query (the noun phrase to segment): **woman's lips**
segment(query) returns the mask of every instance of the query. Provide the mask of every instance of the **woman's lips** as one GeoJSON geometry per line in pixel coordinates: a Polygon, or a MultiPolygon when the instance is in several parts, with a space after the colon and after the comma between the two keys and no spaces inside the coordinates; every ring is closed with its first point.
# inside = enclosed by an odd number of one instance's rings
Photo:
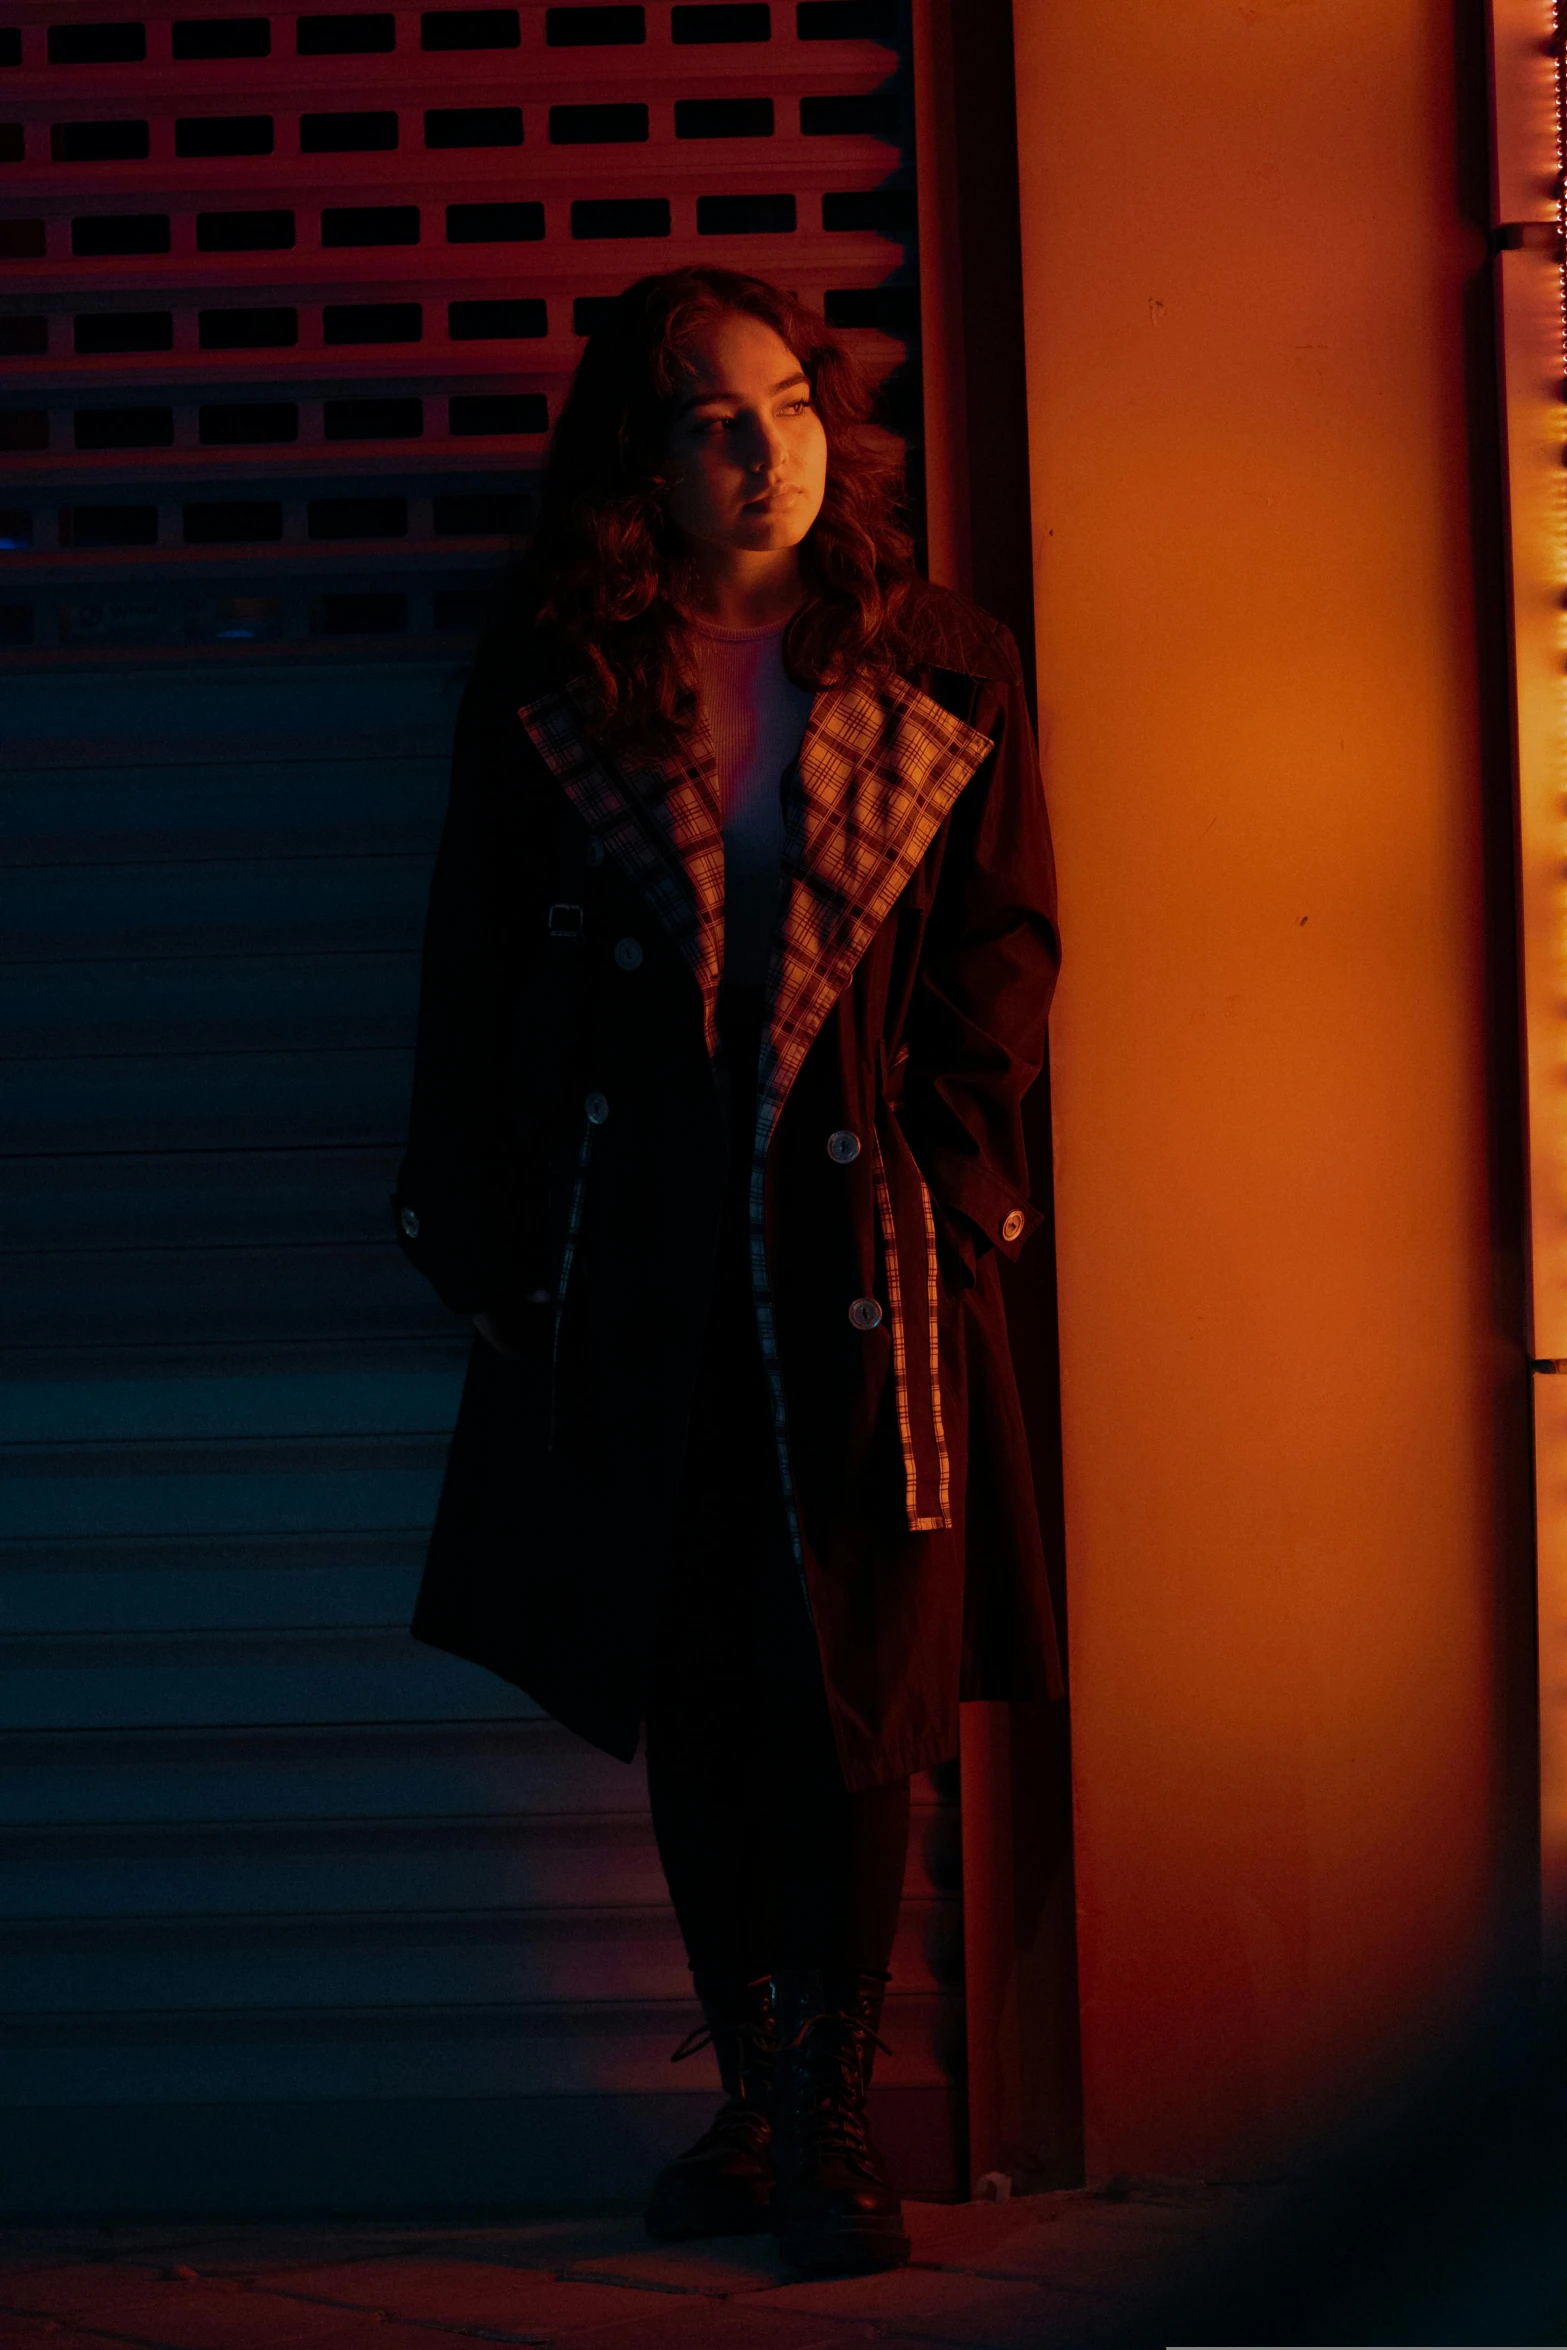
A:
{"type": "Polygon", "coordinates": [[[797,497],[800,493],[796,487],[786,486],[768,492],[745,502],[746,511],[764,511],[797,497]]]}

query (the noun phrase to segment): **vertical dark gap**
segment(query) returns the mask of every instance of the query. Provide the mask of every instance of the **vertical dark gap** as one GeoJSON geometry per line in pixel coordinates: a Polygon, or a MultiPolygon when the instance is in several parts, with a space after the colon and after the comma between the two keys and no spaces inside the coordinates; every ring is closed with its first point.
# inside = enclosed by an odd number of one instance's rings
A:
{"type": "MultiPolygon", "coordinates": [[[[1036,712],[1033,570],[1012,0],[950,0],[952,84],[967,418],[966,471],[974,599],[1007,624],[1017,641],[1031,712],[1036,712]]],[[[1070,1736],[1067,1706],[1039,1704],[1012,1708],[1015,1897],[1019,1949],[1040,1948],[1042,1960],[1023,2022],[1021,2051],[1035,2144],[1014,2149],[1019,2187],[1072,2185],[1082,2177],[1081,2073],[1075,1972],[1070,1736]]],[[[1034,1198],[1047,1220],[1017,1264],[1003,1264],[1002,1279],[1057,1623],[1065,1638],[1066,1594],[1049,1074],[1047,1065],[1026,1100],[1025,1119],[1034,1198]]]]}

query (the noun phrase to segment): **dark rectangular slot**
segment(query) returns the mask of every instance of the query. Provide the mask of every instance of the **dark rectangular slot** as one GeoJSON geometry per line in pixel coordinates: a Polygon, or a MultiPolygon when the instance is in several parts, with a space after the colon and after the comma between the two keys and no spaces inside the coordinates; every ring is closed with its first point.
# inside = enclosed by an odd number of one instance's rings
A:
{"type": "Polygon", "coordinates": [[[307,15],[296,20],[296,44],[298,55],[352,55],[390,53],[395,49],[395,18],[390,12],[307,15]]]}
{"type": "Polygon", "coordinates": [[[398,538],[407,536],[408,515],[406,498],[393,496],[351,498],[347,497],[310,499],[307,510],[308,534],[311,539],[375,538],[398,538]]]}
{"type": "Polygon", "coordinates": [[[675,5],[672,10],[671,27],[674,46],[713,43],[764,42],[771,40],[771,13],[768,5],[746,0],[746,4],[709,4],[675,5]]]}
{"type": "Polygon", "coordinates": [[[0,510],[0,551],[27,551],[33,546],[33,518],[30,510],[0,510]]]}
{"type": "Polygon", "coordinates": [[[889,233],[912,231],[916,225],[916,204],[914,190],[893,188],[823,194],[822,200],[822,226],[826,231],[867,231],[889,233]]]}
{"type": "Polygon", "coordinates": [[[172,446],[174,437],[172,408],[150,406],[142,407],[76,411],[74,422],[75,447],[84,450],[172,446]]]}
{"type": "Polygon", "coordinates": [[[0,28],[0,67],[20,67],[22,60],[21,34],[18,28],[0,28]]]}
{"type": "Polygon", "coordinates": [[[168,252],[170,248],[170,221],[167,215],[78,216],[71,223],[72,252],[75,257],[96,257],[168,252]]]}
{"type": "Polygon", "coordinates": [[[305,114],[300,117],[300,149],[302,153],[393,151],[398,145],[398,118],[395,111],[376,110],[357,112],[329,112],[305,114]]]}
{"type": "Polygon", "coordinates": [[[918,329],[918,289],[912,286],[891,286],[871,289],[860,288],[829,290],[824,295],[823,313],[830,325],[846,328],[873,328],[897,336],[909,336],[918,329]]]}
{"type": "Polygon", "coordinates": [[[76,549],[96,549],[155,545],[158,538],[158,515],[154,505],[90,507],[63,510],[58,517],[61,546],[76,549]]]}
{"type": "Polygon", "coordinates": [[[801,40],[867,39],[893,43],[896,38],[896,0],[799,0],[796,9],[796,36],[801,40]]]}
{"type": "Polygon", "coordinates": [[[334,593],[313,597],[310,606],[310,633],[329,636],[405,634],[407,626],[407,597],[399,593],[334,593]]]}
{"type": "Polygon", "coordinates": [[[589,336],[610,323],[616,308],[618,298],[614,296],[584,296],[573,299],[573,332],[579,336],[589,336]]]}
{"type": "MultiPolygon", "coordinates": [[[[91,162],[147,159],[150,150],[148,125],[145,121],[127,120],[103,122],[55,123],[51,128],[51,156],[55,162],[91,162]]],[[[10,159],[21,160],[20,131],[16,151],[10,159]]]]}
{"type": "Polygon", "coordinates": [[[48,319],[45,315],[0,317],[0,356],[15,357],[46,355],[48,350],[48,319]]]}
{"type": "Polygon", "coordinates": [[[551,106],[549,114],[550,141],[559,144],[580,144],[645,142],[649,136],[648,107],[634,103],[599,103],[593,104],[551,106]]]}
{"type": "Polygon", "coordinates": [[[523,532],[531,525],[532,501],[526,494],[453,492],[437,494],[432,501],[433,531],[438,535],[473,536],[508,536],[523,532]]]}
{"type": "Polygon", "coordinates": [[[523,144],[523,120],[521,107],[502,107],[427,109],[424,118],[424,143],[430,149],[516,146],[523,144]]]}
{"type": "Polygon", "coordinates": [[[466,9],[423,12],[421,19],[421,45],[425,51],[458,51],[516,49],[520,43],[519,17],[516,9],[466,9]]]}
{"type": "Polygon", "coordinates": [[[412,303],[328,304],[323,309],[323,340],[328,345],[419,341],[422,336],[422,304],[412,303]]]}
{"type": "Polygon", "coordinates": [[[759,98],[677,100],[675,106],[675,134],[679,139],[695,139],[773,136],[774,112],[772,99],[759,98]]]}
{"type": "Polygon", "coordinates": [[[50,64],[74,65],[143,62],[146,56],[146,28],[138,21],[88,24],[58,24],[48,27],[47,53],[50,64]]]}
{"type": "Polygon", "coordinates": [[[279,501],[256,500],[248,501],[203,501],[186,504],[183,514],[183,536],[186,543],[196,545],[215,545],[280,541],[283,534],[283,510],[279,501]]]}
{"type": "Polygon", "coordinates": [[[32,643],[34,636],[34,616],[31,606],[19,604],[0,604],[0,645],[19,646],[32,643]]]}
{"type": "Polygon", "coordinates": [[[419,397],[328,400],[324,405],[324,436],[328,441],[421,437],[423,429],[423,402],[419,397]]]}
{"type": "Polygon", "coordinates": [[[544,394],[456,395],[449,400],[449,430],[452,436],[538,434],[548,430],[548,403],[544,394]]]}
{"type": "Polygon", "coordinates": [[[321,244],[325,248],[415,245],[420,241],[420,208],[416,205],[337,207],[324,209],[321,215],[321,244]]]}
{"type": "Polygon", "coordinates": [[[433,597],[433,621],[437,631],[476,634],[485,626],[496,607],[495,591],[482,589],[437,589],[433,597]]]}
{"type": "Polygon", "coordinates": [[[574,201],[571,206],[571,229],[574,238],[636,237],[667,236],[671,234],[670,205],[665,199],[635,197],[631,198],[585,199],[574,201]]]}
{"type": "Polygon", "coordinates": [[[800,126],[802,135],[815,136],[868,135],[892,140],[898,136],[898,111],[896,99],[890,95],[874,94],[855,96],[819,96],[800,99],[800,126]]]}
{"type": "Polygon", "coordinates": [[[179,118],[174,124],[176,156],[198,159],[272,154],[274,143],[273,121],[268,115],[179,118]]]}
{"type": "Polygon", "coordinates": [[[92,355],[169,350],[173,345],[173,322],[171,312],[106,312],[78,315],[74,321],[74,347],[77,354],[92,355]]]}
{"type": "Polygon", "coordinates": [[[255,210],[247,211],[198,213],[196,220],[196,247],[201,252],[235,252],[292,249],[295,243],[295,216],[291,210],[255,210]]]}
{"type": "Polygon", "coordinates": [[[451,203],[446,209],[446,238],[451,243],[532,241],[542,239],[545,233],[545,217],[542,202],[451,203]]]}
{"type": "Polygon", "coordinates": [[[271,47],[269,21],[266,17],[175,20],[172,26],[172,57],[177,61],[190,61],[269,56],[271,47]]]}
{"type": "Polygon", "coordinates": [[[631,6],[558,6],[545,9],[545,37],[547,46],[591,46],[640,45],[646,41],[645,11],[641,5],[631,6]]]}
{"type": "Polygon", "coordinates": [[[700,196],[697,203],[697,225],[699,234],[774,234],[792,232],[797,227],[796,200],[792,194],[771,195],[700,196]]]}
{"type": "Polygon", "coordinates": [[[199,439],[203,445],[230,446],[289,443],[298,441],[298,408],[288,401],[263,403],[218,403],[201,406],[198,418],[199,439]]]}
{"type": "Polygon", "coordinates": [[[451,340],[543,337],[547,334],[547,306],[545,300],[532,298],[457,301],[448,304],[448,333],[451,340]]]}
{"type": "Polygon", "coordinates": [[[289,305],[262,308],[206,310],[199,313],[198,338],[201,349],[220,350],[294,347],[298,339],[297,311],[289,305]]]}
{"type": "Polygon", "coordinates": [[[49,448],[49,419],[46,411],[14,411],[0,411],[0,451],[19,452],[45,449],[49,448]]]}
{"type": "Polygon", "coordinates": [[[28,259],[42,257],[45,252],[45,226],[41,219],[13,219],[0,222],[0,259],[28,259]]]}
{"type": "Polygon", "coordinates": [[[25,158],[25,136],[23,126],[19,124],[0,125],[0,162],[23,162],[25,158]]]}

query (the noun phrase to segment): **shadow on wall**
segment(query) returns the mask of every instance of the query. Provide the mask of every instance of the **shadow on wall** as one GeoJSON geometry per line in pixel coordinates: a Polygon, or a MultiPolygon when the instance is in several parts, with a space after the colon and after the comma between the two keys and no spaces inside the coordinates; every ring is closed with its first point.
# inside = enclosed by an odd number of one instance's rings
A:
{"type": "MultiPolygon", "coordinates": [[[[1552,2028],[1524,2028],[1514,2016],[1491,2014],[1408,2093],[1374,2110],[1305,2172],[1277,2222],[1192,2289],[1145,2308],[1117,2338],[1115,2350],[1142,2350],[1142,2345],[1546,2345],[1567,2342],[1567,2038],[1560,2015],[1552,2028]]],[[[1115,2183],[1135,2195],[1135,2181],[1115,2183]]]]}

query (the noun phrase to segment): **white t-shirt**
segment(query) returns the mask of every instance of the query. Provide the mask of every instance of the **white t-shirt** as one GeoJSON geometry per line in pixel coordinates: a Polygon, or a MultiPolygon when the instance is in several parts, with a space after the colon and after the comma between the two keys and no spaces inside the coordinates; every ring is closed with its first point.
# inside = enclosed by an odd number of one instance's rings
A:
{"type": "Polygon", "coordinates": [[[718,629],[704,622],[693,626],[692,640],[703,713],[717,759],[725,853],[725,979],[741,984],[761,984],[765,979],[775,924],[784,832],[781,780],[798,756],[815,695],[791,682],[781,658],[785,626],[753,630],[718,629]]]}

